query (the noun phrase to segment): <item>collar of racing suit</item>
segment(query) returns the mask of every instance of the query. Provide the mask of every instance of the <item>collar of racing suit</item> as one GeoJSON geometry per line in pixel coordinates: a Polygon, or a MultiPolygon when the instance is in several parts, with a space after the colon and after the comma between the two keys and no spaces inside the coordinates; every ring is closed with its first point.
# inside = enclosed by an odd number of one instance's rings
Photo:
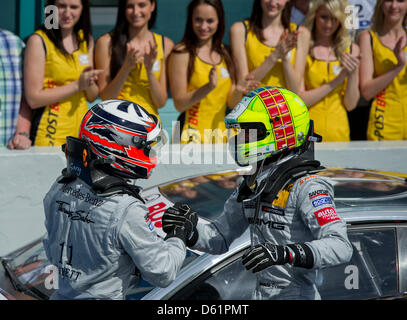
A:
{"type": "Polygon", "coordinates": [[[283,164],[268,177],[265,181],[266,185],[261,195],[261,199],[268,202],[273,202],[279,192],[289,181],[296,180],[301,177],[311,173],[314,173],[323,169],[324,169],[317,160],[311,160],[294,158],[290,160],[283,164]]]}
{"type": "Polygon", "coordinates": [[[268,202],[272,202],[276,197],[281,189],[290,181],[293,179],[297,179],[305,175],[319,171],[324,169],[317,160],[302,158],[304,157],[295,157],[277,166],[272,163],[265,166],[256,182],[257,186],[254,188],[250,188],[247,182],[250,178],[250,176],[246,177],[245,181],[243,181],[239,188],[239,193],[237,199],[238,202],[255,197],[268,202]],[[262,193],[259,196],[258,192],[262,193]]]}

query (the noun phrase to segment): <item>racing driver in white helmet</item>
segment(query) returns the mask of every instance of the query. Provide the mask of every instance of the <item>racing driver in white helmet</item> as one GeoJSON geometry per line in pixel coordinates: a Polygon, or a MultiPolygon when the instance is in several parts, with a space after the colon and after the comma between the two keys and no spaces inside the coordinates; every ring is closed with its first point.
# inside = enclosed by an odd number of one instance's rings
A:
{"type": "MultiPolygon", "coordinates": [[[[246,229],[250,227],[251,247],[242,257],[242,262],[246,269],[256,274],[257,278],[256,288],[253,294],[253,299],[321,299],[315,284],[318,269],[329,267],[348,262],[351,258],[353,250],[347,236],[347,229],[336,210],[333,198],[333,188],[328,179],[316,174],[321,168],[320,163],[313,158],[313,142],[321,141],[321,137],[313,133],[313,124],[305,104],[297,95],[286,89],[274,87],[263,87],[248,93],[225,119],[226,126],[233,133],[229,143],[234,158],[240,166],[255,165],[256,172],[246,176],[242,183],[225,203],[223,213],[213,222],[204,224],[199,221],[187,243],[189,247],[202,251],[217,254],[226,252],[233,240],[242,235],[246,229]]],[[[168,232],[186,222],[185,214],[193,211],[188,205],[178,203],[163,214],[163,229],[168,232]]]]}
{"type": "Polygon", "coordinates": [[[163,287],[168,286],[175,278],[185,258],[186,250],[185,242],[194,228],[193,217],[187,216],[186,223],[172,229],[165,238],[159,237],[149,217],[149,212],[142,198],[139,194],[140,189],[133,184],[130,180],[148,178],[157,162],[157,151],[165,140],[160,123],[157,118],[135,103],[121,100],[108,100],[93,106],[83,118],[80,129],[79,138],[67,137],[67,143],[63,146],[67,159],[67,167],[48,192],[44,200],[46,235],[44,242],[46,254],[51,263],[58,268],[58,287],[50,299],[124,299],[131,281],[136,281],[141,277],[153,285],[163,287]]]}

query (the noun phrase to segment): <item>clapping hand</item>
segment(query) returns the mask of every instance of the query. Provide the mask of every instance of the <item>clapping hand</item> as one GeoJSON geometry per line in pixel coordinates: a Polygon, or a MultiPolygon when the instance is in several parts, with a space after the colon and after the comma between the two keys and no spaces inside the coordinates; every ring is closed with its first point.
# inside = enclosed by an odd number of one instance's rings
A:
{"type": "Polygon", "coordinates": [[[406,57],[404,52],[403,49],[406,44],[406,38],[403,34],[398,40],[395,46],[394,51],[398,61],[398,66],[404,66],[406,63],[406,57]]]}
{"type": "Polygon", "coordinates": [[[156,60],[157,56],[157,47],[154,41],[152,40],[151,40],[145,45],[144,50],[143,60],[144,58],[144,64],[147,71],[151,71],[156,60]]]}
{"type": "Polygon", "coordinates": [[[346,53],[343,53],[340,59],[342,67],[343,67],[343,71],[348,75],[354,72],[359,69],[358,68],[360,63],[360,57],[357,57],[345,52],[346,53]]]}
{"type": "Polygon", "coordinates": [[[277,59],[284,59],[287,55],[289,51],[296,47],[297,43],[298,35],[298,31],[291,32],[290,33],[288,29],[285,29],[280,38],[275,50],[275,54],[277,55],[277,59]]]}
{"type": "Polygon", "coordinates": [[[98,78],[99,74],[103,72],[103,70],[93,69],[91,66],[87,66],[82,72],[79,79],[79,89],[80,91],[88,89],[88,88],[97,83],[98,78]]]}
{"type": "Polygon", "coordinates": [[[254,80],[254,76],[250,75],[247,75],[246,77],[238,81],[236,87],[237,91],[238,91],[243,94],[246,94],[252,90],[256,89],[260,84],[260,81],[254,80]]]}
{"type": "Polygon", "coordinates": [[[124,63],[129,67],[127,68],[131,68],[137,64],[143,63],[144,57],[144,50],[137,45],[130,42],[126,44],[126,55],[124,63]]]}
{"type": "Polygon", "coordinates": [[[209,84],[211,89],[214,89],[217,85],[218,80],[218,76],[216,66],[217,65],[213,65],[213,66],[210,71],[209,76],[209,84]]]}

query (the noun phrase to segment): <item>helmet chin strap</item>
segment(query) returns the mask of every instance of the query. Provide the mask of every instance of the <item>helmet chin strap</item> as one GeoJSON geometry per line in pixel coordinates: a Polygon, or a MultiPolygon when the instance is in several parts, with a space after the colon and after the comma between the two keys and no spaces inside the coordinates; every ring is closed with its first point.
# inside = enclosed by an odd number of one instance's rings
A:
{"type": "Polygon", "coordinates": [[[253,197],[249,197],[248,200],[255,200],[264,190],[267,184],[267,181],[270,176],[273,175],[277,168],[286,162],[300,155],[295,152],[293,152],[288,155],[283,154],[285,153],[280,153],[277,158],[270,162],[270,159],[266,158],[262,160],[257,163],[257,168],[254,174],[250,175],[251,176],[246,176],[245,182],[247,187],[251,190],[253,197]],[[259,186],[256,178],[260,177],[264,170],[269,170],[266,177],[262,178],[259,186]]]}
{"type": "Polygon", "coordinates": [[[246,183],[249,188],[249,189],[253,191],[256,188],[257,184],[257,178],[259,174],[263,171],[263,167],[265,162],[265,159],[263,159],[259,165],[258,164],[254,174],[250,175],[246,181],[246,183]]]}

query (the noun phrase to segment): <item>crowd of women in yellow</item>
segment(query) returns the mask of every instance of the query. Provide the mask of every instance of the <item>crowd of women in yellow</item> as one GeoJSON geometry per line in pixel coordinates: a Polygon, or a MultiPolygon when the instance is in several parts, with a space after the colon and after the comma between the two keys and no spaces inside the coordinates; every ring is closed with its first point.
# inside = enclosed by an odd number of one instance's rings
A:
{"type": "Polygon", "coordinates": [[[223,118],[249,90],[262,86],[284,87],[299,94],[307,105],[315,125],[315,131],[323,137],[323,141],[350,141],[348,112],[357,107],[360,96],[372,102],[367,137],[371,140],[399,140],[407,138],[407,103],[402,93],[405,88],[406,43],[405,22],[407,10],[407,0],[377,0],[371,30],[365,30],[356,40],[346,25],[346,7],[350,4],[345,0],[311,0],[303,25],[297,25],[290,21],[294,0],[253,0],[250,16],[246,19],[233,23],[229,31],[230,46],[222,43],[225,32],[225,13],[221,0],[191,0],[188,5],[184,36],[176,45],[167,37],[151,31],[156,21],[158,6],[157,0],[120,0],[114,29],[98,38],[95,50],[92,36],[88,0],[49,0],[47,5],[54,4],[59,10],[59,29],[48,29],[43,26],[29,38],[25,55],[24,75],[26,104],[34,111],[31,121],[31,136],[35,146],[62,145],[67,135],[76,135],[80,121],[87,110],[87,101],[94,101],[98,96],[102,99],[123,99],[133,101],[159,117],[161,108],[166,105],[170,92],[179,115],[180,125],[173,133],[173,142],[188,143],[213,143],[226,142],[223,118]]]}

